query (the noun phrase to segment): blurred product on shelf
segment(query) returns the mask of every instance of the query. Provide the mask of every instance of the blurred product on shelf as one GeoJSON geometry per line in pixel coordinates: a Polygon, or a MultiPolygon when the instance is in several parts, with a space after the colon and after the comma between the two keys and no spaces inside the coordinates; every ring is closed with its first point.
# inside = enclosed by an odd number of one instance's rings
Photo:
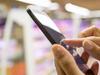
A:
{"type": "MultiPolygon", "coordinates": [[[[0,75],[3,75],[3,73],[1,73],[5,71],[1,70],[6,68],[6,69],[7,74],[4,75],[26,75],[27,71],[33,72],[35,72],[36,75],[56,75],[56,72],[52,52],[50,51],[51,45],[49,41],[46,38],[37,26],[31,19],[26,12],[26,6],[30,4],[27,4],[21,3],[14,0],[1,0],[0,7],[0,75]],[[4,51],[3,48],[6,48],[6,54],[7,58],[5,59],[2,58],[2,51],[4,51]],[[6,61],[6,67],[4,63],[3,65],[5,66],[3,68],[2,64],[2,61],[6,61]],[[30,59],[31,61],[31,66],[30,66],[29,61],[30,59]],[[27,59],[27,56],[30,57],[28,61],[27,59]],[[5,43],[7,43],[7,48],[5,45],[5,43]],[[30,71],[30,67],[32,69],[31,71],[30,71]],[[30,54],[27,53],[30,52],[30,54]],[[28,70],[27,68],[28,65],[28,70]]],[[[93,10],[91,10],[92,14],[93,15],[85,16],[87,17],[80,16],[74,13],[70,12],[64,10],[65,7],[59,6],[61,5],[57,3],[56,7],[54,3],[55,9],[51,10],[49,8],[45,8],[46,12],[52,19],[56,24],[61,31],[66,37],[68,39],[75,38],[73,35],[77,36],[77,33],[89,26],[94,25],[98,27],[100,27],[100,12],[99,10],[93,14],[93,10]]],[[[59,1],[53,0],[48,0],[51,4],[52,1],[59,2],[62,4],[61,2],[65,0],[57,0],[59,1]]],[[[37,1],[43,1],[41,0],[34,0],[37,1]]],[[[51,6],[50,8],[52,9],[53,7],[51,6]]],[[[47,0],[43,0],[46,1],[48,1],[47,0]]],[[[40,4],[43,5],[45,4],[40,4]]],[[[35,7],[34,9],[36,9],[35,7]]],[[[77,12],[77,9],[76,10],[77,12]]]]}

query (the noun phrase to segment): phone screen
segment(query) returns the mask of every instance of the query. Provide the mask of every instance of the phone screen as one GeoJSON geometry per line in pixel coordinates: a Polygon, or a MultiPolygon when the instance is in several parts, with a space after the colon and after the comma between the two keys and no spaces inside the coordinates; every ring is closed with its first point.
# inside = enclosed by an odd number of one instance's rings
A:
{"type": "Polygon", "coordinates": [[[41,11],[35,11],[32,9],[28,9],[27,11],[31,17],[41,30],[47,38],[52,44],[59,43],[60,43],[61,40],[65,38],[64,36],[60,31],[56,25],[49,17],[45,12],[41,11]]]}
{"type": "Polygon", "coordinates": [[[49,17],[49,16],[42,12],[42,13],[37,12],[33,12],[33,13],[37,19],[41,22],[41,24],[46,26],[60,33],[61,33],[57,26],[56,25],[49,17]]]}

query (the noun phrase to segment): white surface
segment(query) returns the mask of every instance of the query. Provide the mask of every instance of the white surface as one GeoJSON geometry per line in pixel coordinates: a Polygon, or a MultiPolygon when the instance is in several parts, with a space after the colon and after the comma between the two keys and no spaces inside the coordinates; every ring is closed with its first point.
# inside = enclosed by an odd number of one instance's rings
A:
{"type": "Polygon", "coordinates": [[[51,5],[52,5],[52,4],[51,0],[16,0],[19,1],[30,4],[34,4],[39,6],[48,7],[51,5]]]}
{"type": "Polygon", "coordinates": [[[35,11],[34,10],[32,6],[28,6],[28,9],[30,9],[37,19],[44,25],[51,28],[52,29],[60,33],[61,33],[57,26],[56,25],[51,19],[45,12],[39,11],[39,13],[35,11]]]}
{"type": "Polygon", "coordinates": [[[70,12],[80,15],[84,16],[88,16],[90,13],[91,12],[87,9],[79,6],[74,5],[70,3],[68,3],[65,5],[65,9],[70,12]]]}
{"type": "Polygon", "coordinates": [[[34,12],[35,15],[42,24],[48,27],[49,27],[54,30],[58,32],[60,32],[60,31],[56,25],[48,16],[43,14],[44,15],[37,13],[34,12]]]}
{"type": "MultiPolygon", "coordinates": [[[[34,70],[35,66],[35,62],[32,60],[35,59],[32,53],[33,47],[32,49],[33,46],[32,41],[33,43],[32,38],[32,25],[33,21],[31,20],[29,16],[26,12],[25,10],[21,9],[12,9],[9,13],[6,24],[4,32],[4,40],[6,41],[6,45],[7,47],[9,43],[8,42],[10,39],[12,31],[13,25],[14,21],[15,22],[23,27],[23,32],[24,36],[23,40],[24,38],[25,52],[25,58],[26,62],[25,60],[26,64],[26,75],[35,75],[36,73],[35,72],[35,68],[34,70]]],[[[4,68],[2,69],[4,69],[3,73],[5,73],[2,75],[7,75],[6,72],[6,67],[8,66],[4,66],[4,68]]],[[[2,60],[6,63],[7,63],[6,60],[7,62],[6,56],[5,59],[2,60]]]]}

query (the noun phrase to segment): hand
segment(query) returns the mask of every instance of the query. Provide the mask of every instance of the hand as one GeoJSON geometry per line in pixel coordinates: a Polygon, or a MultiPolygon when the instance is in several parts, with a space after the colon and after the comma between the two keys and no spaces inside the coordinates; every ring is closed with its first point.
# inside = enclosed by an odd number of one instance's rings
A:
{"type": "MultiPolygon", "coordinates": [[[[84,38],[77,40],[65,40],[65,43],[76,46],[83,46],[86,51],[86,52],[83,53],[82,57],[85,61],[85,63],[87,63],[89,55],[88,54],[88,53],[93,56],[99,60],[99,56],[100,54],[98,54],[98,57],[95,53],[99,53],[97,52],[94,53],[94,49],[95,50],[98,51],[99,49],[100,44],[100,40],[99,36],[100,34],[100,30],[94,27],[90,27],[92,28],[89,28],[84,31],[80,33],[80,37],[84,37],[84,38]],[[92,41],[93,49],[91,47],[91,50],[89,49],[87,49],[86,44],[88,44],[90,46],[88,43],[88,42],[91,43],[92,41]],[[92,52],[90,51],[92,50],[92,52]]],[[[72,56],[68,51],[69,50],[67,50],[63,47],[60,45],[56,45],[58,44],[54,45],[53,45],[52,49],[55,57],[55,62],[58,75],[84,75],[79,69],[77,66],[77,65],[72,56]]],[[[96,75],[97,75],[98,71],[98,64],[96,61],[91,68],[95,74],[96,75]]]]}
{"type": "Polygon", "coordinates": [[[100,29],[93,26],[91,27],[86,29],[79,34],[79,37],[82,39],[74,40],[65,40],[64,42],[67,44],[75,46],[80,46],[78,47],[83,46],[84,50],[90,55],[99,60],[100,60],[100,29]]]}
{"type": "Polygon", "coordinates": [[[93,26],[93,27],[88,28],[80,33],[79,36],[79,37],[87,39],[83,41],[83,45],[81,46],[83,46],[85,51],[88,53],[90,53],[88,54],[94,57],[99,60],[100,60],[100,29],[93,26]]]}
{"type": "Polygon", "coordinates": [[[66,50],[63,46],[56,44],[52,46],[53,54],[54,52],[55,64],[57,72],[58,75],[84,75],[79,69],[75,61],[74,60],[73,56],[67,51],[69,50],[66,50]]]}

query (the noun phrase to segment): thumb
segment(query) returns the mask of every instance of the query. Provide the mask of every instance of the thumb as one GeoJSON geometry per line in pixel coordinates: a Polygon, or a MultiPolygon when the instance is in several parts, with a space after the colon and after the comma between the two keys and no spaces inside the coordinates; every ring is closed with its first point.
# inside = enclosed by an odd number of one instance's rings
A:
{"type": "Polygon", "coordinates": [[[99,60],[100,60],[100,47],[96,44],[93,42],[89,40],[84,40],[83,43],[84,50],[86,50],[86,52],[87,52],[92,56],[99,60]]]}
{"type": "Polygon", "coordinates": [[[57,45],[53,45],[52,49],[54,56],[54,57],[57,61],[65,73],[67,75],[83,75],[83,74],[79,69],[76,63],[75,62],[73,57],[63,46],[59,45],[55,44],[57,45]]]}

